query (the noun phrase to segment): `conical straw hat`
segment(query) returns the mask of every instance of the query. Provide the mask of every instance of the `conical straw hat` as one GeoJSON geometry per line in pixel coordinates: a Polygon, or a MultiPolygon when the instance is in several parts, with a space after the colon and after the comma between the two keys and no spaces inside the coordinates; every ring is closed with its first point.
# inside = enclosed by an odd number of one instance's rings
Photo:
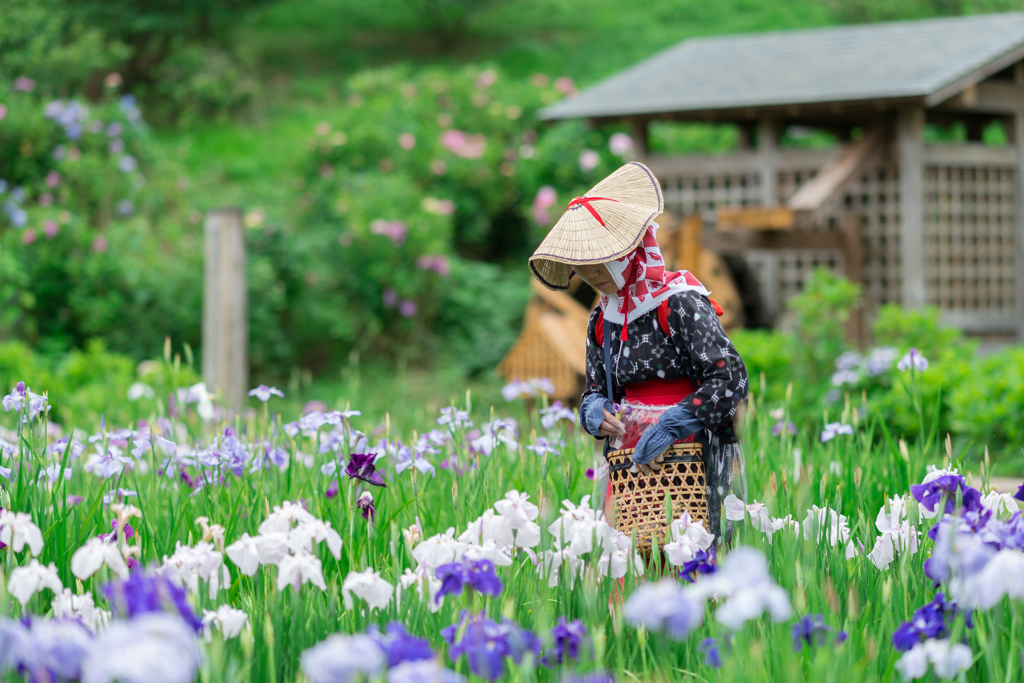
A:
{"type": "Polygon", "coordinates": [[[592,188],[583,196],[574,199],[529,260],[532,271],[543,284],[551,289],[562,290],[568,288],[573,265],[602,263],[617,259],[636,249],[654,218],[664,211],[664,203],[659,181],[647,167],[638,162],[629,162],[592,188]]]}

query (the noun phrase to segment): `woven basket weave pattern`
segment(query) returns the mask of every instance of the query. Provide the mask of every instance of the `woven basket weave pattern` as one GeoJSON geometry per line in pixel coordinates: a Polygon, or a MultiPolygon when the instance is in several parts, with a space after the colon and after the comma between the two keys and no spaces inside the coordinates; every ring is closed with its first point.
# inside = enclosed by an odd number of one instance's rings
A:
{"type": "Polygon", "coordinates": [[[685,509],[693,519],[708,523],[708,506],[705,469],[701,444],[697,443],[673,444],[666,456],[666,461],[659,472],[648,475],[630,473],[632,448],[609,451],[611,495],[614,499],[617,529],[627,535],[635,533],[638,549],[645,553],[650,551],[653,537],[660,544],[664,543],[668,527],[665,508],[666,493],[671,496],[673,517],[678,518],[685,509]]]}

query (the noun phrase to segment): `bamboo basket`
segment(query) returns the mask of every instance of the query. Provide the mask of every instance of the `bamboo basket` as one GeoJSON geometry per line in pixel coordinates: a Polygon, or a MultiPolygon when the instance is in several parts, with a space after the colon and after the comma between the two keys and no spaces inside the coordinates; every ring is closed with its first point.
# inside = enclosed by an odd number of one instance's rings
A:
{"type": "Polygon", "coordinates": [[[693,519],[708,523],[708,506],[705,468],[701,443],[675,443],[670,449],[660,471],[649,475],[631,473],[633,448],[616,450],[608,452],[610,488],[614,503],[616,529],[630,536],[635,532],[637,549],[646,555],[650,552],[653,542],[663,545],[669,527],[665,508],[666,494],[671,496],[673,518],[678,518],[685,509],[693,519]]]}

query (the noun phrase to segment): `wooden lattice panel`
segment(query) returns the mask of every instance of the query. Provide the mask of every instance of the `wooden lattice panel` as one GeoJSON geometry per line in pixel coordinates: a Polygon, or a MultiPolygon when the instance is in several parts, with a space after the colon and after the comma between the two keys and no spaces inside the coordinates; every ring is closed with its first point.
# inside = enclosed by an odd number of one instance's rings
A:
{"type": "Polygon", "coordinates": [[[767,314],[774,318],[781,314],[785,300],[801,292],[807,279],[815,268],[824,267],[842,275],[845,270],[845,260],[843,250],[833,249],[793,249],[791,250],[750,250],[745,257],[756,279],[761,285],[760,295],[767,314]]]}
{"type": "Polygon", "coordinates": [[[926,282],[928,301],[946,311],[1009,316],[1016,316],[1017,260],[1016,256],[1015,217],[1016,175],[1013,167],[932,165],[925,168],[925,199],[926,282]]]}
{"type": "Polygon", "coordinates": [[[900,302],[902,298],[902,285],[899,228],[900,224],[899,203],[899,178],[897,168],[893,163],[883,163],[867,170],[856,184],[849,188],[840,201],[835,204],[828,219],[833,225],[845,213],[852,213],[861,217],[862,252],[863,256],[862,271],[863,303],[866,310],[871,314],[881,305],[891,302],[900,302]]]}
{"type": "Polygon", "coordinates": [[[760,205],[760,193],[757,172],[750,173],[727,173],[693,176],[695,175],[665,177],[661,178],[666,208],[677,212],[684,216],[701,215],[718,207],[728,206],[737,207],[760,205]]]}
{"type": "Polygon", "coordinates": [[[671,496],[673,518],[678,518],[685,509],[693,519],[708,523],[708,507],[706,477],[701,445],[697,442],[672,445],[659,472],[648,475],[630,473],[632,448],[610,451],[608,457],[610,466],[609,479],[616,512],[615,524],[617,529],[627,535],[636,534],[637,549],[643,552],[650,552],[653,537],[660,544],[664,543],[668,527],[665,507],[666,495],[671,496]]]}
{"type": "Polygon", "coordinates": [[[783,172],[779,172],[776,176],[776,192],[779,206],[785,206],[786,202],[794,195],[801,185],[805,183],[816,175],[818,169],[809,168],[783,172]]]}

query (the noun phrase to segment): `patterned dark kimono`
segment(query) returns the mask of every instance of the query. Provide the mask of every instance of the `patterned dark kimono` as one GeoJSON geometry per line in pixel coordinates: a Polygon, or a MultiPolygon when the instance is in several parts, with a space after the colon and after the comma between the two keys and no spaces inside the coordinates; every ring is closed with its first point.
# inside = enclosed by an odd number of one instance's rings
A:
{"type": "MultiPolygon", "coordinates": [[[[612,363],[619,361],[612,380],[614,403],[624,399],[624,386],[658,379],[673,380],[688,377],[699,389],[681,402],[706,428],[697,438],[704,444],[709,510],[709,530],[722,540],[721,503],[731,491],[745,501],[745,484],[742,453],[734,432],[733,419],[739,406],[748,396],[748,376],[742,360],[721,325],[713,307],[706,298],[695,292],[689,291],[672,295],[668,300],[670,336],[664,333],[658,323],[657,309],[647,312],[629,323],[627,341],[618,355],[622,325],[610,324],[612,363]]],[[[606,393],[607,388],[603,350],[594,333],[600,307],[591,313],[587,335],[587,386],[583,396],[606,393]]]]}

